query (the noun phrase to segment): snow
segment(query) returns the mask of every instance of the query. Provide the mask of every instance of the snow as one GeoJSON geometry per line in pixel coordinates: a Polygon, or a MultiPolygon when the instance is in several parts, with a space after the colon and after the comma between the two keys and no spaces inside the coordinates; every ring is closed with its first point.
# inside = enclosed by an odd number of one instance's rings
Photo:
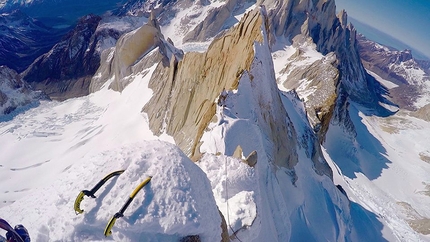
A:
{"type": "MultiPolygon", "coordinates": [[[[355,104],[349,108],[358,135],[356,138],[352,138],[336,125],[331,124],[323,148],[324,154],[334,174],[334,183],[342,186],[352,202],[350,207],[353,224],[359,232],[354,234],[359,241],[368,240],[369,236],[375,239],[382,236],[389,241],[430,241],[430,237],[416,232],[408,224],[411,218],[416,219],[422,219],[429,218],[429,200],[428,191],[429,163],[424,161],[425,157],[430,157],[425,135],[430,127],[428,122],[411,117],[406,113],[400,112],[389,118],[368,117],[361,112],[359,105],[355,104]],[[401,203],[407,203],[412,207],[413,213],[403,207],[401,203]],[[382,234],[372,233],[371,229],[380,228],[382,234]],[[372,228],[364,226],[365,219],[372,224],[372,228]],[[356,222],[355,216],[361,218],[362,222],[356,222]]],[[[275,44],[273,55],[279,90],[288,91],[282,84],[283,80],[287,79],[289,74],[282,71],[285,66],[292,63],[298,67],[310,64],[289,59],[295,52],[296,48],[281,40],[275,44]]],[[[423,79],[423,73],[409,68],[406,73],[416,82],[423,79]]],[[[311,48],[302,49],[306,55],[314,57],[305,60],[317,61],[320,55],[311,48]]],[[[389,89],[398,86],[381,78],[374,73],[368,72],[389,89]]],[[[429,95],[422,95],[416,105],[423,106],[428,103],[429,95]]],[[[430,91],[426,81],[422,87],[430,91]]],[[[303,127],[296,124],[295,127],[303,127]]]]}
{"type": "MultiPolygon", "coordinates": [[[[0,123],[1,142],[2,162],[0,167],[2,203],[1,215],[12,223],[24,223],[35,241],[46,241],[61,240],[65,241],[102,240],[104,227],[111,216],[117,212],[133,189],[148,176],[153,176],[152,181],[133,202],[124,218],[115,223],[113,239],[123,241],[137,241],[143,238],[153,238],[159,241],[170,241],[186,235],[199,234],[204,241],[220,241],[221,230],[220,226],[221,222],[211,190],[209,180],[199,167],[194,164],[174,145],[171,137],[164,136],[160,138],[171,142],[151,141],[161,139],[152,135],[144,115],[139,111],[151,96],[152,92],[147,86],[150,75],[144,77],[134,76],[135,81],[121,94],[106,89],[86,97],[72,99],[62,102],[44,102],[38,107],[16,116],[12,121],[0,123]],[[108,173],[119,169],[127,169],[124,173],[106,186],[106,190],[100,191],[97,199],[86,198],[82,204],[88,212],[77,217],[73,210],[73,202],[80,190],[88,189],[108,173]]],[[[155,67],[150,68],[150,72],[154,71],[155,67]]]]}
{"type": "MultiPolygon", "coordinates": [[[[229,90],[224,93],[228,98],[223,106],[216,106],[217,122],[211,123],[203,135],[201,150],[204,154],[198,163],[191,162],[168,135],[154,136],[149,128],[147,115],[140,111],[152,96],[148,83],[156,65],[127,78],[133,81],[120,93],[108,89],[110,81],[99,91],[85,97],[70,99],[63,102],[45,101],[0,123],[0,151],[2,158],[0,165],[0,215],[14,225],[22,222],[28,229],[33,241],[177,241],[185,236],[198,234],[203,241],[221,241],[221,219],[217,209],[224,215],[232,241],[430,241],[430,237],[413,231],[408,224],[408,219],[430,218],[429,176],[430,172],[430,151],[425,135],[430,132],[430,124],[400,112],[388,118],[365,116],[358,105],[352,103],[349,110],[357,132],[357,137],[349,137],[340,126],[331,124],[322,150],[333,172],[333,182],[328,176],[316,174],[314,162],[308,154],[315,143],[308,136],[313,133],[306,116],[303,103],[279,84],[280,97],[297,134],[298,146],[290,148],[296,150],[300,162],[292,169],[276,166],[271,159],[272,144],[258,121],[262,119],[261,103],[270,108],[275,101],[270,98],[271,87],[268,83],[276,79],[288,77],[280,72],[286,64],[304,66],[325,58],[311,45],[300,46],[305,58],[300,62],[288,59],[298,50],[284,40],[271,54],[267,45],[254,43],[255,58],[250,71],[242,73],[237,90],[229,90]],[[96,199],[85,197],[81,205],[85,212],[77,216],[73,210],[73,203],[80,190],[89,189],[108,173],[125,168],[125,173],[108,181],[96,194],[96,199]],[[116,221],[111,238],[104,238],[103,231],[108,221],[123,205],[135,187],[150,175],[152,181],[140,191],[122,217],[116,221]],[[231,157],[239,144],[243,149],[242,159],[255,150],[258,154],[258,163],[251,168],[239,158],[231,157]],[[416,213],[410,212],[399,204],[408,203],[416,213]],[[334,185],[341,185],[349,199],[334,185]]],[[[203,51],[208,43],[191,43],[184,45],[180,42],[184,34],[181,22],[186,15],[198,15],[201,21],[210,9],[222,5],[224,1],[214,1],[207,6],[179,12],[168,25],[162,27],[163,33],[178,45],[189,51],[203,51]]],[[[127,19],[103,22],[100,28],[132,29],[127,19]]],[[[106,49],[114,45],[108,38],[99,48],[106,49]]],[[[188,28],[198,23],[193,21],[188,28]]]]}
{"type": "Polygon", "coordinates": [[[97,27],[97,31],[101,31],[105,29],[113,29],[117,30],[121,32],[128,32],[141,26],[147,22],[147,18],[143,17],[127,16],[120,17],[114,16],[107,16],[103,18],[102,18],[98,26],[97,27]]]}
{"type": "MultiPolygon", "coordinates": [[[[306,41],[302,43],[295,46],[290,43],[284,37],[280,37],[276,39],[276,43],[273,48],[272,56],[274,64],[274,68],[276,75],[277,82],[279,83],[278,88],[282,91],[290,91],[282,85],[287,79],[292,70],[296,68],[305,68],[315,62],[319,60],[325,61],[326,56],[324,56],[316,50],[316,44],[311,44],[306,41]],[[299,50],[302,54],[298,57],[294,56],[299,50]],[[287,66],[289,66],[289,70],[285,70],[287,66]]],[[[299,80],[300,83],[299,88],[297,91],[301,94],[301,98],[304,98],[306,100],[309,95],[315,91],[313,89],[308,87],[311,81],[306,79],[299,80]]]]}
{"type": "MultiPolygon", "coordinates": [[[[219,7],[226,3],[223,1],[215,0],[211,0],[210,4],[206,4],[202,5],[199,3],[193,3],[193,6],[182,9],[178,7],[176,10],[175,16],[168,20],[168,23],[161,23],[161,29],[166,39],[169,38],[171,39],[176,47],[182,49],[184,44],[182,40],[187,33],[192,30],[200,23],[201,23],[212,9],[219,7]]],[[[186,52],[186,49],[183,50],[186,52]]]]}
{"type": "MultiPolygon", "coordinates": [[[[254,119],[263,119],[256,106],[273,102],[266,94],[273,91],[273,85],[264,85],[269,81],[274,81],[270,50],[267,45],[255,43],[256,56],[251,73],[242,76],[238,90],[230,92],[233,109],[218,109],[219,122],[213,124],[203,138],[202,151],[207,151],[198,164],[194,164],[175,146],[172,138],[166,135],[155,137],[149,129],[146,115],[140,111],[153,94],[147,85],[155,66],[129,78],[134,80],[120,93],[107,89],[109,81],[102,90],[85,97],[70,99],[63,102],[42,102],[38,107],[19,114],[10,121],[0,123],[0,143],[0,153],[4,154],[0,169],[0,192],[3,203],[0,214],[12,224],[22,223],[27,227],[34,241],[75,241],[104,240],[103,230],[109,220],[121,207],[133,189],[148,176],[153,176],[151,182],[139,192],[122,218],[118,219],[113,229],[112,239],[120,241],[178,241],[182,236],[197,234],[205,241],[221,241],[221,218],[218,212],[218,207],[227,221],[230,235],[234,234],[242,241],[281,241],[296,240],[302,236],[314,241],[321,235],[328,240],[333,240],[347,229],[339,228],[347,225],[347,213],[336,212],[336,205],[348,210],[348,202],[335,188],[328,177],[317,175],[304,151],[300,151],[300,162],[295,171],[299,179],[293,184],[294,172],[274,166],[270,161],[271,140],[267,140],[254,119]],[[96,195],[96,199],[86,197],[81,204],[85,214],[75,215],[72,204],[80,190],[89,189],[108,173],[120,169],[126,169],[123,174],[110,180],[96,195]],[[231,157],[239,141],[246,157],[253,149],[258,151],[258,161],[256,167],[250,167],[238,159],[231,157]],[[320,224],[323,217],[331,217],[330,222],[320,224]],[[320,198],[324,198],[324,208],[320,206],[320,198]]],[[[305,125],[301,116],[293,124],[299,127],[305,125]]],[[[288,107],[289,113],[297,110],[288,107]]]]}
{"type": "Polygon", "coordinates": [[[225,215],[227,223],[230,225],[229,230],[232,229],[231,233],[238,230],[242,227],[251,226],[257,215],[256,200],[258,192],[255,188],[257,187],[255,170],[240,160],[235,158],[223,155],[216,156],[205,154],[202,160],[197,163],[210,179],[214,196],[217,204],[221,212],[225,215]]]}
{"type": "Polygon", "coordinates": [[[196,166],[174,145],[159,141],[143,141],[103,152],[92,157],[78,160],[49,187],[41,189],[35,189],[34,193],[14,203],[1,212],[3,217],[12,218],[12,222],[20,222],[26,225],[35,241],[65,241],[100,240],[104,239],[103,230],[109,220],[122,206],[134,188],[148,176],[153,176],[151,182],[137,195],[124,214],[123,218],[119,218],[112,230],[114,240],[129,241],[138,241],[142,238],[154,237],[161,241],[169,241],[173,238],[180,238],[187,235],[199,234],[204,241],[215,241],[220,240],[221,230],[220,226],[221,222],[211,190],[209,181],[201,169],[196,166]],[[85,198],[80,207],[85,210],[83,215],[75,215],[73,209],[73,201],[81,189],[89,189],[93,186],[106,174],[124,168],[125,172],[105,185],[105,189],[98,191],[96,199],[85,198]],[[37,212],[30,211],[37,207],[37,212]],[[48,214],[57,214],[54,217],[48,214]]]}
{"type": "Polygon", "coordinates": [[[430,164],[421,159],[417,154],[427,151],[426,139],[422,134],[430,131],[430,125],[426,122],[404,114],[400,112],[387,119],[370,116],[365,116],[360,110],[358,105],[354,104],[350,106],[350,113],[357,131],[357,138],[349,138],[338,126],[332,125],[329,130],[327,141],[324,145],[331,160],[336,163],[336,170],[344,173],[334,181],[342,184],[352,200],[364,206],[370,211],[380,216],[380,220],[395,233],[395,240],[404,241],[428,241],[430,238],[413,231],[407,223],[411,215],[402,208],[401,203],[408,203],[424,218],[429,216],[430,206],[429,208],[430,197],[419,191],[427,191],[426,186],[430,172],[430,164]]]}
{"type": "Polygon", "coordinates": [[[426,82],[422,83],[422,84],[420,87],[423,94],[418,97],[415,103],[415,106],[418,108],[424,107],[430,103],[430,80],[429,78],[426,82]]]}
{"type": "Polygon", "coordinates": [[[371,71],[366,69],[367,73],[374,77],[376,80],[389,89],[391,89],[397,87],[399,86],[389,81],[382,78],[378,75],[375,73],[371,71]]]}

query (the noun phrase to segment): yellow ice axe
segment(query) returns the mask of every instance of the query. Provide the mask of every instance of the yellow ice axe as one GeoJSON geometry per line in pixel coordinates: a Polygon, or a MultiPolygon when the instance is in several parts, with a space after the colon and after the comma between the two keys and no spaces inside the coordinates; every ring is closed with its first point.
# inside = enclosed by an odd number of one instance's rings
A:
{"type": "Polygon", "coordinates": [[[115,176],[121,175],[124,171],[125,170],[119,170],[108,174],[101,180],[90,190],[82,190],[78,195],[75,201],[74,205],[74,209],[76,214],[80,214],[84,212],[85,211],[80,208],[80,204],[84,198],[84,194],[85,195],[89,197],[96,198],[96,196],[94,195],[97,190],[102,186],[110,179],[115,176]]]}
{"type": "Polygon", "coordinates": [[[123,214],[132,201],[136,195],[143,187],[149,183],[152,178],[152,176],[150,176],[135,188],[124,205],[123,206],[120,211],[115,214],[109,221],[105,229],[104,234],[106,237],[111,235],[112,234],[111,230],[115,223],[117,219],[122,217],[125,215],[123,214]]]}

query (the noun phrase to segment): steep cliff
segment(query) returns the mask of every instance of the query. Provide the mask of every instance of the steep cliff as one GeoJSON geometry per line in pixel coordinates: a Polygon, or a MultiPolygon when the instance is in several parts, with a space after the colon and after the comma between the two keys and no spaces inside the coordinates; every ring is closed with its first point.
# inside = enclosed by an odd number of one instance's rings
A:
{"type": "Polygon", "coordinates": [[[41,56],[32,63],[29,68],[22,73],[22,78],[38,89],[42,90],[53,99],[62,100],[73,97],[87,95],[88,91],[89,81],[97,69],[99,64],[99,57],[95,52],[94,38],[93,35],[101,19],[99,16],[89,15],[81,19],[75,28],[69,33],[47,53],[41,56]]]}
{"type": "Polygon", "coordinates": [[[401,51],[379,44],[367,39],[362,35],[358,35],[358,44],[360,56],[365,67],[370,71],[376,74],[382,78],[392,83],[393,84],[387,85],[394,102],[402,108],[412,111],[415,111],[427,104],[429,100],[425,100],[425,98],[430,91],[430,87],[428,83],[430,80],[430,71],[425,62],[414,59],[410,50],[405,50],[401,51]]]}
{"type": "MultiPolygon", "coordinates": [[[[206,53],[187,53],[177,65],[177,70],[170,76],[161,81],[157,78],[151,79],[151,84],[154,91],[154,96],[143,109],[148,114],[152,130],[156,133],[166,132],[174,137],[177,144],[191,157],[198,158],[200,141],[203,132],[215,115],[216,109],[216,101],[223,90],[227,91],[236,90],[242,77],[250,74],[252,66],[257,62],[254,49],[254,42],[263,43],[262,27],[267,27],[264,19],[258,11],[253,11],[245,16],[239,24],[222,36],[213,41],[206,53]]],[[[271,104],[263,102],[259,103],[261,109],[268,113],[261,116],[266,120],[258,120],[264,131],[274,143],[273,151],[275,164],[291,168],[297,163],[297,155],[289,147],[295,147],[295,138],[288,137],[288,133],[295,132],[291,125],[283,121],[289,115],[279,106],[280,102],[275,83],[271,83],[272,91],[266,94],[272,99],[271,104]]],[[[253,82],[263,81],[256,80],[251,76],[253,82]]]]}
{"type": "Polygon", "coordinates": [[[38,58],[21,74],[22,78],[31,84],[35,89],[42,90],[53,99],[58,100],[64,100],[69,98],[83,96],[89,94],[89,90],[92,77],[100,66],[101,56],[103,51],[113,46],[122,34],[131,31],[142,20],[127,18],[119,19],[115,17],[105,17],[104,19],[95,15],[89,15],[80,19],[75,28],[71,31],[58,43],[48,52],[38,58]]]}
{"type": "MultiPolygon", "coordinates": [[[[81,107],[94,115],[94,129],[87,127],[79,133],[87,138],[77,145],[89,149],[91,143],[98,147],[107,137],[122,145],[138,139],[158,139],[149,133],[173,140],[197,164],[208,174],[220,210],[226,219],[222,223],[224,232],[229,231],[232,240],[251,241],[354,241],[383,240],[381,219],[347,197],[356,195],[339,170],[333,173],[325,159],[320,145],[329,129],[333,150],[337,151],[338,144],[354,149],[376,144],[354,139],[357,133],[354,121],[360,121],[354,101],[372,112],[377,113],[380,91],[375,80],[369,77],[360,63],[356,50],[355,30],[346,24],[346,12],[335,15],[334,1],[272,1],[244,1],[238,0],[164,1],[131,1],[123,10],[133,16],[150,16],[131,31],[105,30],[109,38],[98,41],[96,36],[103,20],[88,18],[89,39],[89,44],[80,48],[79,34],[70,34],[70,45],[58,52],[79,53],[74,61],[85,60],[87,54],[80,56],[81,50],[88,52],[88,56],[100,56],[100,65],[82,91],[98,92],[86,97],[69,100],[64,104],[85,100],[81,107]],[[194,29],[187,37],[190,41],[215,39],[205,51],[183,53],[164,37],[161,30],[171,30],[176,26],[184,26],[176,32],[162,31],[180,39],[189,30],[194,29]],[[159,20],[165,21],[161,27],[155,18],[157,12],[159,20]],[[146,7],[157,10],[148,15],[146,7]],[[283,63],[277,55],[286,56],[283,63]],[[252,7],[253,11],[243,12],[252,7]]],[[[65,62],[60,65],[66,69],[75,65],[75,62],[65,62]]],[[[63,83],[67,92],[60,97],[67,98],[72,91],[63,83]]],[[[117,156],[128,161],[129,151],[117,156]]],[[[345,151],[347,160],[357,153],[345,151]]],[[[65,155],[76,154],[72,146],[65,155]]],[[[176,160],[176,156],[168,154],[166,160],[176,160]]],[[[159,159],[157,154],[165,150],[155,149],[154,157],[159,159]]],[[[139,209],[135,215],[149,214],[139,209]]],[[[361,135],[370,133],[361,127],[361,135]]],[[[127,220],[121,226],[132,227],[127,220]]],[[[140,159],[141,153],[137,156],[139,165],[144,163],[140,159]]],[[[217,208],[208,207],[212,214],[217,208]]],[[[69,80],[65,74],[60,80],[69,80]]],[[[105,158],[99,164],[106,165],[105,158]]]]}
{"type": "MultiPolygon", "coordinates": [[[[257,174],[255,195],[251,197],[257,205],[256,216],[249,215],[249,220],[241,226],[234,225],[235,229],[231,232],[244,241],[261,241],[263,234],[271,234],[266,239],[277,241],[288,241],[301,233],[292,228],[306,226],[296,218],[295,212],[302,205],[301,201],[291,202],[292,197],[306,197],[314,194],[315,190],[328,192],[335,201],[325,204],[331,208],[334,203],[344,208],[345,213],[333,222],[337,226],[346,226],[349,214],[345,197],[336,189],[330,188],[332,173],[323,156],[316,135],[310,127],[297,97],[291,98],[290,94],[280,93],[277,86],[270,49],[267,15],[264,8],[258,8],[246,14],[236,26],[215,39],[204,53],[187,52],[181,61],[173,59],[169,68],[155,70],[149,85],[153,92],[152,98],[145,106],[143,110],[148,116],[150,128],[156,134],[166,133],[173,136],[177,145],[195,160],[199,160],[201,153],[234,155],[238,157],[251,155],[254,160],[250,163],[257,174]],[[311,182],[310,189],[302,189],[300,184],[311,182]],[[325,188],[312,182],[320,179],[325,188]],[[272,212],[264,213],[269,207],[272,212]]],[[[311,220],[315,221],[311,214],[320,207],[308,204],[308,208],[302,213],[311,220]]],[[[223,167],[223,164],[214,163],[209,165],[223,167]]],[[[345,234],[344,229],[334,235],[345,234]]]]}
{"type": "Polygon", "coordinates": [[[247,0],[227,0],[226,3],[210,11],[202,22],[201,22],[185,35],[182,42],[193,42],[206,41],[211,38],[217,35],[222,31],[231,27],[231,24],[226,24],[229,20],[234,23],[238,20],[234,19],[234,15],[237,15],[239,12],[244,11],[244,5],[251,1],[247,0]]]}
{"type": "MultiPolygon", "coordinates": [[[[306,0],[302,1],[296,0],[286,1],[258,0],[255,5],[264,5],[268,12],[269,40],[275,52],[278,45],[285,39],[297,49],[303,44],[313,42],[315,45],[314,49],[324,55],[326,60],[306,64],[308,68],[287,65],[305,57],[303,51],[297,53],[287,62],[282,74],[288,73],[288,78],[279,81],[288,88],[298,89],[299,96],[306,99],[306,107],[313,125],[317,127],[323,140],[333,114],[333,109],[344,107],[348,105],[341,104],[336,107],[337,96],[343,91],[349,97],[345,101],[351,100],[365,106],[374,113],[380,115],[390,115],[389,111],[379,105],[379,103],[390,103],[380,95],[386,91],[366,72],[361,62],[356,41],[356,32],[353,26],[347,24],[347,16],[345,11],[340,11],[337,16],[335,2],[331,0],[317,1],[306,0]],[[308,96],[309,90],[318,90],[318,92],[308,96]],[[307,80],[299,84],[297,80],[307,80]]],[[[210,12],[203,21],[184,37],[184,41],[202,41],[215,36],[222,30],[232,23],[232,16],[240,13],[249,1],[231,0],[210,12]]],[[[346,120],[345,126],[350,126],[350,121],[346,120]]],[[[339,110],[336,112],[348,112],[339,110]]]]}
{"type": "Polygon", "coordinates": [[[90,92],[98,91],[103,85],[109,81],[109,87],[114,90],[120,92],[133,80],[133,76],[154,65],[158,65],[157,69],[168,68],[170,61],[176,58],[181,59],[183,55],[182,51],[175,48],[170,39],[166,40],[162,34],[157,20],[152,16],[147,22],[134,30],[122,35],[115,44],[115,48],[106,49],[102,54],[101,61],[102,64],[95,74],[91,81],[90,88],[90,92]]]}
{"type": "Polygon", "coordinates": [[[394,113],[381,105],[381,103],[392,105],[383,95],[387,95],[387,91],[372,77],[368,74],[362,64],[359,56],[355,30],[353,26],[347,23],[347,15],[345,11],[340,11],[336,16],[336,7],[334,1],[283,1],[278,3],[274,1],[261,1],[261,3],[269,5],[270,27],[275,36],[273,45],[276,46],[276,42],[285,39],[292,42],[299,50],[296,54],[291,56],[284,71],[289,70],[288,75],[280,82],[288,88],[296,88],[300,97],[305,99],[307,109],[311,122],[319,131],[319,135],[322,143],[331,122],[339,124],[353,137],[355,136],[355,129],[350,119],[347,109],[351,101],[366,107],[368,113],[385,116],[394,113]],[[318,59],[306,57],[306,52],[299,49],[313,49],[322,54],[318,59]],[[304,65],[299,66],[295,62],[305,59],[304,65]],[[308,37],[316,46],[311,48],[308,37]],[[293,66],[288,66],[288,63],[293,63],[293,66]]]}

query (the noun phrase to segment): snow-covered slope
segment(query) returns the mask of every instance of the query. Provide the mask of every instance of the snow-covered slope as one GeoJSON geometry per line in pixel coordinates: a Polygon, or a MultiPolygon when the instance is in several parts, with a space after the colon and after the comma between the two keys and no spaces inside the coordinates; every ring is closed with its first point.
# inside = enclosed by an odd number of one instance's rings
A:
{"type": "Polygon", "coordinates": [[[409,241],[428,240],[428,181],[430,153],[422,135],[430,128],[427,123],[402,111],[387,118],[370,116],[379,105],[381,89],[358,62],[353,28],[346,25],[346,13],[334,16],[334,1],[290,1],[277,4],[273,1],[262,1],[267,7],[260,7],[249,1],[212,1],[161,1],[135,2],[125,6],[127,17],[102,17],[96,31],[129,32],[116,44],[116,38],[102,39],[95,47],[101,54],[100,68],[92,79],[94,92],[86,96],[62,101],[43,101],[37,106],[0,123],[0,151],[2,158],[0,165],[0,214],[12,224],[22,223],[28,228],[34,241],[96,241],[113,239],[117,241],[192,241],[196,234],[201,241],[409,241]],[[80,190],[89,189],[108,173],[120,169],[127,169],[123,174],[110,180],[97,194],[95,200],[86,196],[81,205],[85,213],[77,216],[73,210],[73,203],[80,190]],[[103,231],[109,219],[119,210],[135,187],[149,176],[153,176],[151,182],[140,191],[122,217],[116,221],[111,238],[104,238],[103,231]],[[211,27],[221,33],[202,34],[204,42],[183,42],[187,34],[209,24],[215,12],[226,15],[211,27]],[[151,18],[143,11],[149,6],[157,9],[151,18]],[[250,163],[244,158],[253,153],[255,163],[250,163]],[[366,101],[354,102],[367,93],[366,101]],[[294,24],[285,25],[287,19],[294,20],[294,24]],[[135,51],[131,56],[125,46],[135,51]],[[327,43],[321,36],[329,37],[327,43]],[[351,33],[351,39],[343,41],[351,33]]]}

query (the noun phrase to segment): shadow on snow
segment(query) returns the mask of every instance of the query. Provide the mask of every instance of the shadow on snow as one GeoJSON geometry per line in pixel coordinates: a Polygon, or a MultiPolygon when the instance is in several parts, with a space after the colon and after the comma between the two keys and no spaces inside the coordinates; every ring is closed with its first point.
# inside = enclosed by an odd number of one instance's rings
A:
{"type": "Polygon", "coordinates": [[[387,157],[387,152],[382,144],[369,130],[367,126],[363,123],[363,119],[359,114],[360,112],[364,114],[369,114],[365,109],[356,104],[352,103],[349,107],[349,114],[354,126],[356,133],[356,137],[352,137],[344,132],[340,126],[331,126],[328,132],[330,137],[327,139],[324,145],[333,160],[337,165],[345,176],[351,179],[358,177],[354,173],[362,173],[370,180],[377,179],[381,174],[383,170],[388,168],[388,164],[392,162],[387,157]]]}

